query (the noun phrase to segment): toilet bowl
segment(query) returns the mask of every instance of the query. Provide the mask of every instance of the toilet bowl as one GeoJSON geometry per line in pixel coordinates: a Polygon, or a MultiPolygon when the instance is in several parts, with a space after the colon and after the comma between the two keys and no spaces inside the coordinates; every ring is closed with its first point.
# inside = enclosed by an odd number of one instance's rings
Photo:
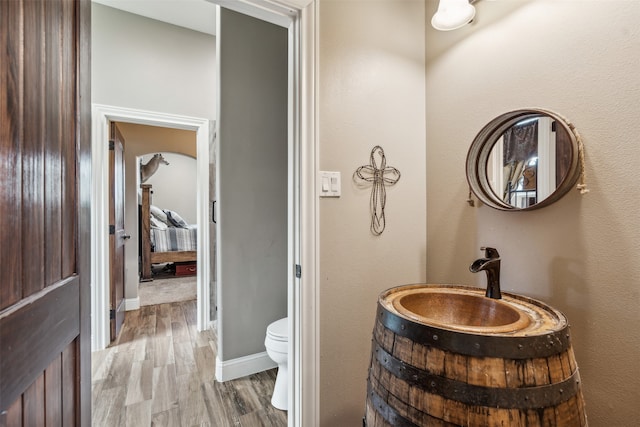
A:
{"type": "Polygon", "coordinates": [[[284,318],[271,323],[268,327],[266,332],[265,345],[268,356],[278,365],[278,370],[271,402],[274,407],[281,410],[288,410],[288,318],[284,318]]]}

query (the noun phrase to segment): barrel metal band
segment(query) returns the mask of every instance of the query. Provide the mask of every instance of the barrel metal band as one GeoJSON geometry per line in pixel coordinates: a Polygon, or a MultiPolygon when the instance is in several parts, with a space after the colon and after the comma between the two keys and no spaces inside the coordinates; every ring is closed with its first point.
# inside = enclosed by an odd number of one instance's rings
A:
{"type": "Polygon", "coordinates": [[[378,321],[388,329],[396,334],[407,338],[417,343],[464,355],[478,357],[491,357],[513,359],[524,359],[548,357],[559,354],[569,349],[571,345],[568,326],[557,331],[542,335],[513,337],[506,336],[475,335],[468,333],[452,331],[417,323],[390,312],[379,304],[377,316],[378,321]]]}
{"type": "Polygon", "coordinates": [[[472,406],[481,406],[510,409],[536,409],[556,406],[568,400],[577,394],[578,390],[579,375],[577,370],[567,379],[559,383],[541,386],[517,388],[500,388],[479,386],[435,375],[405,363],[385,351],[379,344],[375,343],[375,357],[378,362],[382,366],[394,376],[429,393],[472,406]]]}
{"type": "Polygon", "coordinates": [[[375,411],[387,421],[391,425],[395,427],[420,427],[402,416],[374,391],[368,382],[367,392],[369,397],[369,401],[375,411]]]}

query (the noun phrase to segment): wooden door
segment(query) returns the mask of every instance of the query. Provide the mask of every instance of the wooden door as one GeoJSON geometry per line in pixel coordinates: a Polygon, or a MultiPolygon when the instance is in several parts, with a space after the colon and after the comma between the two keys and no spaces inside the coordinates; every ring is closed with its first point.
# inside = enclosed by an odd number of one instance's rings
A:
{"type": "Polygon", "coordinates": [[[109,205],[110,277],[110,321],[111,341],[116,340],[124,319],[125,253],[125,242],[131,237],[125,233],[124,226],[124,139],[115,123],[110,122],[109,161],[110,188],[109,205]]]}
{"type": "Polygon", "coordinates": [[[0,426],[86,426],[90,425],[90,187],[91,183],[90,122],[90,0],[1,0],[0,5],[0,145],[0,294],[0,426]]]}

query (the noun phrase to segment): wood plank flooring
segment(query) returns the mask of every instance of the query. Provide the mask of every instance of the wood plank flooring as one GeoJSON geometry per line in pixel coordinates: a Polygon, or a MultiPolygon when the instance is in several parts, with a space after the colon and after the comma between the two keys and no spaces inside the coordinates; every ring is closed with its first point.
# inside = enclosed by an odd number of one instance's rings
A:
{"type": "Polygon", "coordinates": [[[287,423],[286,411],[277,410],[269,403],[276,375],[275,369],[240,379],[221,383],[215,381],[216,338],[214,331],[198,332],[196,328],[196,301],[186,301],[142,307],[138,310],[127,312],[122,332],[118,340],[110,347],[92,354],[92,386],[93,426],[100,427],[125,426],[140,427],[149,426],[186,427],[196,426],[285,427],[287,423]]]}
{"type": "Polygon", "coordinates": [[[185,277],[169,277],[157,276],[161,278],[156,278],[152,281],[144,282],[140,283],[138,289],[138,294],[141,306],[155,305],[173,302],[195,300],[197,293],[197,285],[195,276],[185,277]]]}

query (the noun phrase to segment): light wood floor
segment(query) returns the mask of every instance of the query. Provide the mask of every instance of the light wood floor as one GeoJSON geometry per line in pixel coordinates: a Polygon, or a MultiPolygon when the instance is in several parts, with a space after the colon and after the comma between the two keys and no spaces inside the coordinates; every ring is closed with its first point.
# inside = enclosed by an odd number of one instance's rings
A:
{"type": "Polygon", "coordinates": [[[197,293],[196,289],[197,285],[195,276],[183,277],[175,277],[156,278],[152,281],[144,282],[140,283],[138,289],[138,294],[141,306],[155,305],[173,302],[195,300],[197,293]]]}
{"type": "Polygon", "coordinates": [[[287,426],[286,412],[273,408],[269,402],[276,375],[276,369],[221,384],[215,381],[216,336],[213,331],[196,332],[196,301],[188,301],[141,307],[138,311],[127,311],[124,325],[117,343],[104,350],[92,354],[92,386],[93,426],[107,427],[118,426],[177,426],[239,426],[243,427],[264,426],[287,426]]]}

